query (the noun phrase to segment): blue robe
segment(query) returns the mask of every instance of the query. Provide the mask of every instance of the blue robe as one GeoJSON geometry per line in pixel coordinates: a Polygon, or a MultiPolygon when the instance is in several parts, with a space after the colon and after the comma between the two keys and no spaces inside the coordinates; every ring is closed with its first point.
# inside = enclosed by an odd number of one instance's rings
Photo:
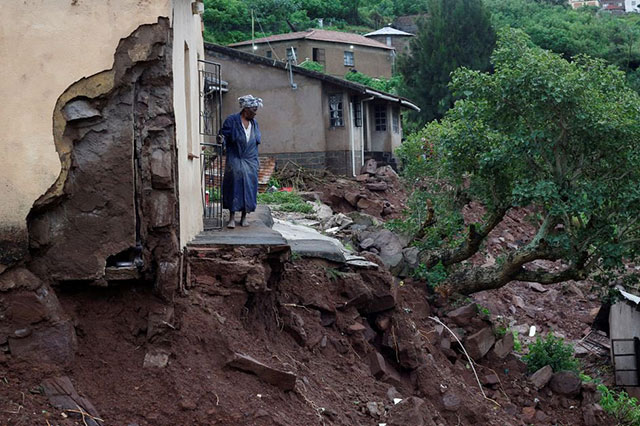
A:
{"type": "Polygon", "coordinates": [[[258,145],[262,141],[257,120],[252,120],[252,128],[250,137],[247,142],[240,113],[230,115],[225,121],[219,133],[224,136],[224,143],[226,147],[226,164],[222,186],[223,208],[233,211],[243,211],[250,212],[255,211],[257,202],[259,161],[258,156],[258,145]]]}

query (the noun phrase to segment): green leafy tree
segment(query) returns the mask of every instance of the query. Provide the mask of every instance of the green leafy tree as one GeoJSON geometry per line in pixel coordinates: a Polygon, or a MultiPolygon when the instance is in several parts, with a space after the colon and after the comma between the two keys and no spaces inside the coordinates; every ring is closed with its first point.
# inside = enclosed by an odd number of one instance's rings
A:
{"type": "Polygon", "coordinates": [[[453,103],[454,99],[448,86],[451,72],[461,66],[483,71],[489,68],[489,58],[495,43],[495,33],[491,26],[490,17],[481,0],[428,0],[429,18],[420,21],[418,35],[410,42],[410,52],[406,56],[400,55],[398,62],[398,69],[404,80],[401,93],[411,99],[415,100],[421,108],[420,112],[412,113],[410,118],[420,126],[437,118],[441,118],[453,103]]]}
{"type": "Polygon", "coordinates": [[[624,73],[601,60],[580,56],[570,62],[559,55],[534,46],[528,36],[519,30],[502,30],[492,61],[495,71],[491,74],[461,68],[454,73],[451,85],[453,92],[461,97],[441,122],[433,122],[408,140],[398,152],[417,193],[426,193],[435,205],[436,218],[428,223],[419,259],[428,269],[440,263],[449,269],[448,278],[438,287],[442,292],[466,294],[500,287],[513,280],[537,282],[547,284],[586,277],[595,271],[612,272],[621,268],[623,259],[634,260],[640,247],[640,111],[640,96],[626,85],[624,73]],[[509,210],[519,206],[535,206],[538,216],[536,233],[530,240],[511,250],[492,267],[476,267],[464,262],[479,251],[488,235],[503,219],[509,210]],[[459,208],[475,200],[487,209],[482,223],[463,224],[459,208]],[[540,259],[563,262],[565,267],[555,273],[531,267],[531,262],[540,259]],[[437,240],[447,243],[443,246],[434,245],[437,240]]]}

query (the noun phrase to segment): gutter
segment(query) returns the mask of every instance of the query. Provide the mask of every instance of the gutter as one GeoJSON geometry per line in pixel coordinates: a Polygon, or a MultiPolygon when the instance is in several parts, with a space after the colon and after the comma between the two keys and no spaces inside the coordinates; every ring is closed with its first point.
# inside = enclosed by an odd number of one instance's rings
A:
{"type": "Polygon", "coordinates": [[[381,93],[370,89],[365,89],[365,93],[381,99],[383,99],[392,102],[400,103],[401,105],[419,112],[420,108],[414,104],[406,100],[381,93]]]}

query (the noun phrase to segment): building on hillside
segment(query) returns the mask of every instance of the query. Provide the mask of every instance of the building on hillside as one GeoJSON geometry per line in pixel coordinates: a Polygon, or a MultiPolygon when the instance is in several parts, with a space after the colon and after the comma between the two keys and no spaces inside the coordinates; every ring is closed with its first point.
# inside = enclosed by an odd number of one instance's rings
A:
{"type": "Polygon", "coordinates": [[[237,98],[248,93],[263,98],[265,107],[259,110],[257,117],[262,135],[260,154],[276,158],[280,165],[290,160],[300,165],[313,168],[326,168],[337,174],[352,176],[358,174],[365,159],[371,158],[393,164],[393,151],[400,145],[402,136],[401,109],[406,108],[420,110],[411,101],[397,96],[371,89],[365,86],[326,74],[311,71],[295,66],[290,67],[284,62],[217,45],[205,43],[206,59],[221,64],[228,91],[223,96],[222,108],[225,116],[238,111],[237,98]]]}
{"type": "Polygon", "coordinates": [[[157,280],[157,289],[177,279],[177,253],[203,228],[202,211],[199,112],[199,59],[204,58],[201,16],[203,2],[191,0],[170,0],[138,2],[114,0],[107,2],[43,2],[35,15],[32,2],[14,2],[3,6],[3,35],[0,46],[6,57],[0,70],[0,127],[0,144],[0,273],[29,256],[29,268],[39,276],[55,282],[105,283],[111,269],[125,265],[137,275],[157,280]]]}
{"type": "Polygon", "coordinates": [[[268,58],[283,61],[295,57],[298,64],[308,59],[323,64],[325,73],[333,76],[343,78],[347,72],[354,69],[372,77],[379,77],[390,78],[392,74],[392,68],[395,56],[395,48],[358,34],[317,29],[312,30],[282,34],[230,44],[229,47],[268,58]]]}
{"type": "Polygon", "coordinates": [[[623,0],[600,0],[602,10],[614,12],[624,12],[625,10],[625,1],[623,0]]]}
{"type": "Polygon", "coordinates": [[[596,0],[570,0],[569,3],[573,9],[575,9],[586,6],[600,7],[600,1],[596,0]]]}
{"type": "Polygon", "coordinates": [[[613,363],[615,383],[619,386],[631,386],[636,387],[640,386],[640,296],[634,291],[619,285],[617,289],[620,295],[619,299],[611,305],[605,305],[609,309],[608,322],[608,332],[610,340],[611,359],[613,363]]]}
{"type": "Polygon", "coordinates": [[[365,37],[376,40],[389,46],[394,48],[397,54],[403,53],[408,49],[411,39],[415,35],[410,33],[396,29],[390,26],[385,27],[364,35],[365,37]]]}
{"type": "Polygon", "coordinates": [[[640,0],[624,0],[625,12],[629,12],[627,13],[634,12],[640,12],[640,0]]]}

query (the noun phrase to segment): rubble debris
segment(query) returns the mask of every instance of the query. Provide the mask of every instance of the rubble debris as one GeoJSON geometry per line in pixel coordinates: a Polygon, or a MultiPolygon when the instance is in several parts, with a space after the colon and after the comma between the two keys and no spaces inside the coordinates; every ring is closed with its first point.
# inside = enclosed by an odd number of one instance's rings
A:
{"type": "Polygon", "coordinates": [[[500,359],[504,359],[513,350],[515,341],[514,340],[513,332],[507,331],[504,337],[496,342],[493,349],[493,353],[496,357],[500,359]]]}

